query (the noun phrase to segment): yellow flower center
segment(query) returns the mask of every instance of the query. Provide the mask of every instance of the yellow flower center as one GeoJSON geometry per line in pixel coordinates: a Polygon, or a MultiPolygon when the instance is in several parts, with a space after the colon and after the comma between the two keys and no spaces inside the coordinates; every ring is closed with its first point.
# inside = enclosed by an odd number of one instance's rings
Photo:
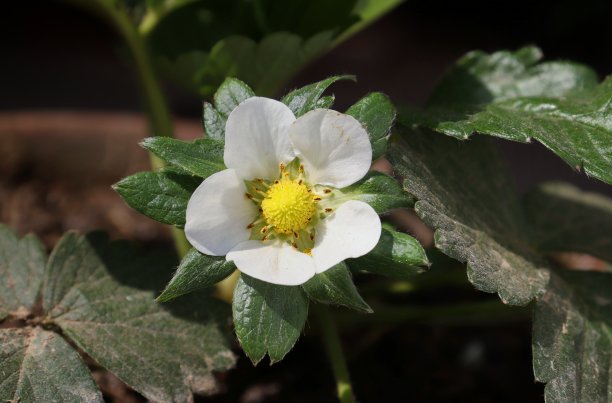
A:
{"type": "Polygon", "coordinates": [[[308,225],[316,211],[316,202],[308,188],[301,180],[292,180],[287,178],[283,178],[272,185],[268,190],[265,197],[261,203],[261,208],[267,223],[271,225],[279,232],[287,234],[303,229],[308,225]]]}

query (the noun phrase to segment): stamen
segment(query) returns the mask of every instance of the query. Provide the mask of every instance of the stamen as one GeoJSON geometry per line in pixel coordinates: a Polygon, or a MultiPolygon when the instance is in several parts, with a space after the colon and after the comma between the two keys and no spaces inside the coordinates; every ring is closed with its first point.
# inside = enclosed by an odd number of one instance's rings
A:
{"type": "Polygon", "coordinates": [[[247,225],[247,229],[252,229],[254,227],[254,223],[249,223],[251,224],[247,225]]]}
{"type": "Polygon", "coordinates": [[[284,163],[280,163],[279,166],[281,173],[285,170],[286,167],[284,163]]]}
{"type": "Polygon", "coordinates": [[[300,164],[299,169],[299,173],[302,174],[304,173],[304,165],[302,164],[300,164]]]}
{"type": "Polygon", "coordinates": [[[319,196],[316,196],[312,199],[315,201],[320,201],[323,199],[319,196]]]}
{"type": "Polygon", "coordinates": [[[332,212],[334,210],[331,208],[325,208],[325,212],[328,213],[332,212]]]}
{"type": "Polygon", "coordinates": [[[330,189],[324,189],[324,193],[328,194],[332,192],[332,190],[330,189]]]}
{"type": "Polygon", "coordinates": [[[293,234],[296,239],[299,238],[299,234],[297,232],[293,232],[293,234]]]}
{"type": "Polygon", "coordinates": [[[249,193],[245,193],[245,196],[249,199],[253,199],[253,196],[249,193]]]}
{"type": "Polygon", "coordinates": [[[268,231],[269,227],[270,226],[264,226],[260,231],[261,234],[264,234],[268,231]]]}
{"type": "Polygon", "coordinates": [[[295,243],[292,243],[292,246],[296,249],[298,249],[298,247],[297,243],[293,242],[295,243]]]}

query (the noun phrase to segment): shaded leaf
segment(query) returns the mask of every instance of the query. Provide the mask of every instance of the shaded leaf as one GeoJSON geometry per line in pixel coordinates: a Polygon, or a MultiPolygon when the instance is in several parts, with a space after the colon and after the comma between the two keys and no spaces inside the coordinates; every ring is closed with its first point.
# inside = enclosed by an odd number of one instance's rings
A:
{"type": "Polygon", "coordinates": [[[219,87],[214,95],[214,104],[216,109],[225,120],[229,115],[242,101],[255,96],[255,94],[249,86],[240,80],[231,77],[226,79],[219,87]]]}
{"type": "Polygon", "coordinates": [[[204,102],[203,107],[203,111],[202,122],[205,135],[209,138],[220,140],[223,140],[225,135],[225,126],[226,120],[213,106],[213,105],[207,102],[204,102]]]}
{"type": "Polygon", "coordinates": [[[300,286],[281,286],[257,280],[242,273],[234,291],[233,306],[233,314],[236,334],[244,351],[255,365],[268,353],[271,363],[279,362],[292,348],[299,337],[307,317],[308,309],[308,298],[300,286]]]}
{"type": "Polygon", "coordinates": [[[386,95],[377,92],[369,94],[350,107],[345,113],[351,115],[361,122],[364,127],[367,131],[372,145],[373,153],[373,160],[383,155],[386,150],[387,144],[396,116],[396,110],[394,106],[386,95]]]}
{"type": "Polygon", "coordinates": [[[218,140],[208,138],[195,140],[194,142],[186,142],[168,137],[151,137],[143,140],[141,144],[144,148],[153,153],[165,161],[201,178],[205,178],[226,168],[223,161],[224,147],[224,143],[218,140]]]}
{"type": "Polygon", "coordinates": [[[536,379],[547,384],[545,390],[545,401],[550,402],[603,403],[612,401],[612,388],[610,382],[612,378],[612,285],[612,275],[604,273],[561,271],[552,276],[549,288],[545,295],[537,301],[535,310],[533,336],[533,353],[534,371],[536,379]]]}
{"type": "Polygon", "coordinates": [[[287,105],[293,112],[296,117],[298,117],[313,109],[318,108],[317,103],[326,89],[334,83],[340,80],[355,80],[355,76],[346,75],[341,76],[333,76],[323,80],[292,91],[283,97],[281,101],[287,105]]]}
{"type": "Polygon", "coordinates": [[[173,168],[164,168],[157,172],[143,172],[132,175],[123,179],[113,187],[130,207],[152,219],[167,224],[183,227],[185,223],[185,214],[188,202],[193,192],[201,182],[201,178],[195,177],[173,168]]]}
{"type": "Polygon", "coordinates": [[[586,67],[571,63],[561,62],[535,63],[541,56],[536,48],[525,48],[515,53],[500,52],[489,55],[477,52],[469,54],[447,75],[433,95],[428,109],[424,112],[409,111],[403,118],[406,123],[418,123],[457,138],[466,139],[476,132],[515,141],[526,142],[536,139],[563,159],[571,166],[612,185],[612,124],[609,117],[612,113],[612,78],[608,77],[598,87],[595,73],[586,67]]]}
{"type": "Polygon", "coordinates": [[[317,274],[302,286],[304,290],[312,300],[326,304],[339,305],[343,306],[365,313],[372,313],[372,310],[359,294],[354,284],[350,273],[345,263],[342,262],[322,273],[317,274]]]}
{"type": "Polygon", "coordinates": [[[596,193],[584,192],[571,185],[563,183],[547,183],[530,192],[524,200],[529,222],[535,229],[537,245],[544,252],[559,252],[566,251],[587,253],[612,263],[612,199],[596,193]]]}
{"type": "Polygon", "coordinates": [[[224,256],[211,256],[203,254],[192,248],[183,258],[177,270],[169,283],[161,294],[157,299],[158,302],[166,302],[177,297],[211,286],[231,275],[236,269],[235,264],[230,261],[226,261],[224,256]]]}
{"type": "Polygon", "coordinates": [[[43,274],[46,258],[44,247],[34,236],[29,235],[20,239],[6,226],[0,224],[0,279],[0,321],[12,312],[21,311],[27,312],[32,308],[42,283],[43,274]]]}
{"type": "Polygon", "coordinates": [[[76,351],[60,336],[52,332],[36,328],[10,328],[0,330],[0,402],[72,402],[76,403],[85,402],[100,402],[104,401],[90,374],[89,370],[76,351]]]}
{"type": "Polygon", "coordinates": [[[364,178],[354,184],[339,191],[333,192],[333,198],[328,199],[328,203],[339,205],[347,200],[359,200],[368,203],[379,215],[395,208],[410,207],[414,204],[414,199],[402,189],[401,185],[393,178],[385,174],[374,171],[369,171],[364,178]]]}
{"type": "Polygon", "coordinates": [[[229,314],[224,304],[203,294],[193,294],[162,306],[154,302],[155,295],[163,285],[174,260],[172,256],[153,253],[142,256],[127,242],[111,242],[97,233],[84,238],[69,232],[58,244],[51,255],[47,268],[43,290],[43,305],[48,317],[81,349],[127,384],[151,400],[169,402],[191,401],[192,392],[207,393],[214,391],[216,384],[212,371],[225,370],[233,365],[234,357],[229,348],[228,331],[223,323],[229,314]]]}
{"type": "Polygon", "coordinates": [[[383,226],[380,239],[378,243],[372,251],[365,255],[358,258],[348,259],[346,261],[353,270],[362,271],[393,277],[408,277],[423,273],[429,267],[429,261],[425,251],[419,242],[410,235],[393,230],[387,226],[383,226]]]}
{"type": "Polygon", "coordinates": [[[486,292],[497,292],[503,302],[514,305],[524,305],[544,291],[549,275],[542,257],[533,250],[531,231],[526,222],[522,209],[510,178],[492,146],[483,138],[476,138],[468,144],[461,144],[458,140],[428,132],[424,133],[401,127],[403,140],[390,149],[388,157],[396,169],[404,178],[404,188],[418,199],[415,205],[416,212],[435,232],[435,246],[449,256],[468,264],[468,279],[479,289],[486,292]]]}

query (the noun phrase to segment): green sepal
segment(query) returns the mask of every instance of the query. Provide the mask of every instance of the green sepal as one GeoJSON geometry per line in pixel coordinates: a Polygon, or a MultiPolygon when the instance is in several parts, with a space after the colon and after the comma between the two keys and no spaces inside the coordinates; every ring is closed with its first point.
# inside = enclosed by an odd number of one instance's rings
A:
{"type": "Polygon", "coordinates": [[[245,83],[235,78],[229,77],[218,88],[214,96],[214,104],[216,109],[225,120],[233,110],[242,102],[247,99],[255,96],[254,91],[245,83]]]}
{"type": "Polygon", "coordinates": [[[420,274],[427,270],[430,264],[425,251],[418,240],[407,234],[396,231],[384,224],[379,241],[373,250],[367,254],[358,258],[348,259],[347,262],[350,268],[357,271],[363,271],[387,276],[404,278],[420,274]]]}
{"type": "Polygon", "coordinates": [[[272,284],[255,279],[242,273],[236,285],[232,306],[236,335],[247,356],[256,364],[268,353],[272,364],[281,360],[293,347],[300,335],[307,318],[308,310],[308,298],[300,286],[285,286],[272,284]]]}
{"type": "Polygon", "coordinates": [[[223,141],[210,138],[199,139],[192,142],[186,142],[167,137],[152,137],[142,140],[141,145],[145,148],[167,162],[201,178],[205,178],[226,168],[223,161],[224,147],[223,141]]]}
{"type": "Polygon", "coordinates": [[[292,91],[283,97],[281,101],[287,105],[292,111],[296,117],[298,117],[313,109],[324,107],[330,101],[328,97],[323,103],[323,107],[319,102],[322,95],[327,88],[334,83],[340,80],[355,80],[355,77],[351,75],[343,75],[341,76],[334,76],[318,82],[303,87],[292,91]]]}
{"type": "Polygon", "coordinates": [[[379,215],[395,208],[412,207],[414,203],[413,197],[403,190],[401,185],[393,178],[383,173],[375,171],[369,171],[364,178],[352,185],[338,192],[334,192],[332,197],[328,200],[330,204],[338,205],[347,200],[359,200],[368,203],[379,215]]]}
{"type": "Polygon", "coordinates": [[[174,275],[162,293],[157,297],[156,301],[161,302],[165,302],[186,294],[205,288],[209,287],[230,276],[236,269],[234,262],[226,261],[224,256],[211,256],[203,254],[192,247],[187,253],[180,263],[178,268],[174,275]]]}
{"type": "Polygon", "coordinates": [[[387,96],[379,92],[375,92],[364,97],[348,109],[345,113],[352,116],[362,123],[368,134],[372,145],[373,159],[377,159],[385,153],[388,141],[397,113],[395,107],[387,96]]]}
{"type": "Polygon", "coordinates": [[[202,124],[205,135],[208,138],[219,140],[223,141],[225,136],[225,129],[226,119],[215,109],[213,105],[207,102],[204,102],[203,105],[202,124]]]}
{"type": "Polygon", "coordinates": [[[372,313],[373,311],[360,295],[352,280],[351,273],[343,261],[324,272],[317,274],[302,286],[307,295],[314,301],[326,304],[345,306],[363,313],[372,313]]]}
{"type": "Polygon", "coordinates": [[[195,177],[177,168],[167,167],[157,172],[141,172],[127,177],[112,186],[130,207],[150,218],[163,223],[183,227],[185,223],[185,214],[188,202],[192,194],[201,182],[201,178],[195,177]]]}

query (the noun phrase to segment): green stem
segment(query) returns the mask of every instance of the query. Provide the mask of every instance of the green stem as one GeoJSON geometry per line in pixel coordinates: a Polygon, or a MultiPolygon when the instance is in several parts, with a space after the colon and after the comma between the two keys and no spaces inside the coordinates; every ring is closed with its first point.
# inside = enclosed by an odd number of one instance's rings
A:
{"type": "Polygon", "coordinates": [[[322,305],[312,304],[314,316],[318,322],[325,347],[333,369],[334,375],[336,379],[338,397],[341,403],[352,403],[356,402],[352,387],[346,362],[342,348],[340,338],[334,322],[328,310],[328,308],[322,305]]]}
{"type": "MultiPolygon", "coordinates": [[[[123,13],[120,8],[107,1],[83,0],[68,0],[69,2],[95,13],[110,23],[123,38],[129,49],[133,58],[142,90],[151,132],[155,136],[173,136],[173,128],[171,112],[167,103],[159,80],[154,69],[145,41],[140,33],[127,14],[123,13]]],[[[176,249],[181,258],[190,247],[182,231],[174,228],[172,232],[176,249]]],[[[155,170],[162,168],[165,164],[162,160],[150,153],[151,166],[155,170]]]]}

